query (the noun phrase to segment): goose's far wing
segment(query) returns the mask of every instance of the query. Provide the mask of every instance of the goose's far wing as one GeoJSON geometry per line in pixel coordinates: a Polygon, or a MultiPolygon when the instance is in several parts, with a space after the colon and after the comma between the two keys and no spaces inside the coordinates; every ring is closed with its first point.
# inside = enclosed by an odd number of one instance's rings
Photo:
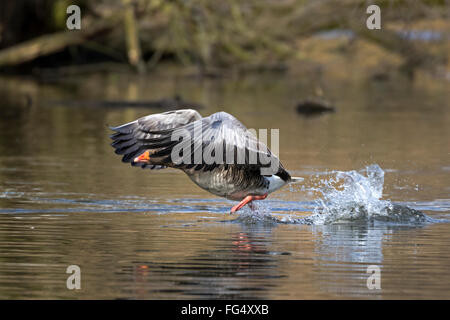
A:
{"type": "MultiPolygon", "coordinates": [[[[149,151],[149,163],[163,165],[184,169],[189,169],[209,171],[221,165],[229,165],[244,166],[249,170],[255,170],[272,167],[275,162],[277,169],[271,174],[275,174],[281,165],[277,157],[271,153],[267,146],[258,140],[253,132],[249,131],[243,124],[230,114],[223,112],[219,112],[176,128],[158,132],[153,135],[140,138],[142,150],[149,151]]],[[[125,155],[126,159],[132,159],[137,154],[133,152],[130,156],[125,155]]]]}
{"type": "MultiPolygon", "coordinates": [[[[116,132],[110,136],[113,141],[111,145],[115,148],[115,154],[123,155],[122,162],[130,162],[134,166],[138,166],[143,168],[158,169],[167,167],[160,163],[153,163],[133,162],[134,158],[138,156],[147,150],[146,142],[164,137],[164,132],[169,131],[195,121],[201,119],[201,115],[196,111],[192,109],[182,109],[156,114],[146,116],[120,126],[109,128],[116,132]]],[[[156,148],[154,152],[159,151],[156,148]]]]}

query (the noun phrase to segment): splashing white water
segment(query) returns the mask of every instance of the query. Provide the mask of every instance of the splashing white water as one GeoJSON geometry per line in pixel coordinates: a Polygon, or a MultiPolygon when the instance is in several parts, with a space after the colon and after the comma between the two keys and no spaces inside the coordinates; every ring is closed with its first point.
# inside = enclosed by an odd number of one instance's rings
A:
{"type": "Polygon", "coordinates": [[[297,218],[290,216],[284,216],[280,219],[275,218],[267,212],[267,207],[261,214],[255,213],[245,214],[240,218],[244,220],[261,221],[276,221],[280,223],[310,224],[319,225],[346,222],[358,222],[377,221],[411,223],[422,223],[430,219],[421,212],[407,207],[392,203],[388,200],[382,200],[384,180],[384,172],[378,164],[373,164],[360,171],[340,171],[330,172],[334,176],[330,178],[322,178],[314,187],[303,187],[302,191],[316,192],[321,196],[315,203],[312,215],[302,218],[297,218]]]}
{"type": "Polygon", "coordinates": [[[323,186],[313,189],[322,194],[322,198],[317,201],[317,205],[314,210],[314,215],[316,224],[322,222],[325,224],[335,221],[346,220],[368,219],[372,217],[381,216],[387,217],[394,207],[389,200],[381,200],[384,182],[384,172],[376,163],[367,167],[361,172],[355,171],[341,172],[337,171],[335,177],[328,180],[322,180],[323,186]]]}
{"type": "Polygon", "coordinates": [[[271,214],[271,210],[268,204],[261,201],[257,203],[254,203],[255,209],[253,210],[248,207],[244,207],[237,217],[236,222],[247,223],[256,223],[254,222],[263,223],[275,223],[280,222],[271,214]]]}
{"type": "Polygon", "coordinates": [[[382,200],[384,181],[384,172],[378,164],[373,164],[360,171],[353,170],[345,172],[339,171],[335,172],[335,177],[327,180],[321,179],[321,186],[311,189],[319,192],[322,196],[317,202],[312,215],[306,218],[307,222],[313,224],[328,224],[337,222],[364,221],[375,221],[396,222],[419,223],[427,221],[427,217],[421,212],[405,206],[394,204],[389,200],[382,200]]]}

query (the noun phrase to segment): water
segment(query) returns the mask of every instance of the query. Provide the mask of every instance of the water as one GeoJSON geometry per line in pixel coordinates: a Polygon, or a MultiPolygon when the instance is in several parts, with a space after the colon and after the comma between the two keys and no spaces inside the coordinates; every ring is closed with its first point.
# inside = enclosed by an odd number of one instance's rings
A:
{"type": "MultiPolygon", "coordinates": [[[[411,40],[428,41],[426,42],[444,40],[449,37],[444,33],[439,32],[431,30],[401,30],[396,33],[406,39],[411,40]]],[[[319,32],[315,36],[324,39],[334,39],[339,37],[343,37],[351,39],[355,38],[355,34],[352,30],[342,29],[335,29],[335,30],[319,32]]]]}
{"type": "Polygon", "coordinates": [[[306,119],[295,113],[295,102],[313,90],[310,79],[269,75],[252,78],[199,81],[181,77],[133,77],[125,75],[96,75],[81,79],[39,84],[27,79],[0,79],[0,88],[4,101],[0,111],[0,298],[151,299],[209,298],[222,299],[450,298],[450,252],[449,146],[450,128],[449,93],[445,84],[430,81],[374,83],[332,73],[323,84],[337,106],[337,113],[306,119]],[[108,125],[117,125],[159,110],[140,108],[114,108],[83,106],[83,101],[155,99],[175,94],[208,107],[199,111],[205,115],[221,110],[232,113],[250,128],[280,128],[280,159],[292,175],[306,178],[302,183],[283,188],[257,204],[257,213],[246,208],[238,215],[227,214],[234,202],[215,197],[198,188],[182,173],[175,170],[146,171],[123,164],[110,146],[108,125]],[[81,266],[82,290],[68,290],[66,268],[70,265],[81,266]],[[381,290],[369,290],[366,285],[367,266],[378,265],[381,271],[381,290]]]}

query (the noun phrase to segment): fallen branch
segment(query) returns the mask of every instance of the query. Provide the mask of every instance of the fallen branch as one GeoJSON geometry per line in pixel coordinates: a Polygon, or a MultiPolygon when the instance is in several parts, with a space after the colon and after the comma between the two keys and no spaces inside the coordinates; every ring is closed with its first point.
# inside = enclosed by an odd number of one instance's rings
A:
{"type": "Polygon", "coordinates": [[[118,25],[118,23],[123,16],[122,14],[117,14],[103,20],[98,21],[94,21],[86,26],[82,26],[82,30],[65,31],[39,37],[13,46],[0,51],[0,67],[12,66],[31,61],[39,57],[48,55],[60,51],[69,46],[78,45],[103,33],[109,32],[118,25]]]}

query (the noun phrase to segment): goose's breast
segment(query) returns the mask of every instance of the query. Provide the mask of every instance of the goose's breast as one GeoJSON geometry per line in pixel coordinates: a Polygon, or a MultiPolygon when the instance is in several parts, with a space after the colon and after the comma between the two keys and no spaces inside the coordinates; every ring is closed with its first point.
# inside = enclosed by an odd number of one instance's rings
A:
{"type": "Polygon", "coordinates": [[[200,187],[205,190],[218,196],[227,197],[227,195],[234,192],[238,188],[233,182],[228,179],[226,175],[219,171],[215,170],[205,172],[201,170],[198,171],[194,171],[186,172],[191,180],[200,187]]]}
{"type": "Polygon", "coordinates": [[[218,167],[211,171],[203,171],[187,170],[185,171],[192,181],[200,187],[213,194],[235,200],[240,200],[247,195],[251,194],[255,194],[256,190],[267,188],[269,187],[269,183],[265,178],[258,174],[250,174],[244,170],[235,168],[224,169],[223,167],[218,167]]]}

